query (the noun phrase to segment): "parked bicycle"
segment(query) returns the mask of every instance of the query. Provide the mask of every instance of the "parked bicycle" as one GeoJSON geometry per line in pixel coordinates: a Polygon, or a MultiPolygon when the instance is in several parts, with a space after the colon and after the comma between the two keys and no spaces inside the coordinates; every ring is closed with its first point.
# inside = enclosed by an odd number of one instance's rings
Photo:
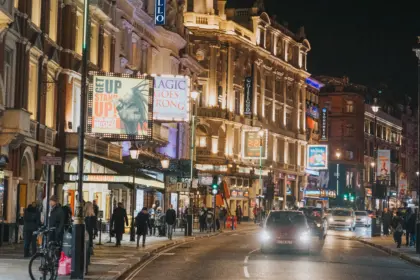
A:
{"type": "Polygon", "coordinates": [[[30,260],[29,265],[29,275],[32,280],[57,280],[60,248],[60,243],[53,241],[48,242],[48,234],[55,231],[55,228],[48,228],[44,227],[33,233],[37,236],[37,241],[41,236],[41,240],[38,251],[30,260]],[[47,240],[46,247],[44,244],[43,240],[47,240]]]}

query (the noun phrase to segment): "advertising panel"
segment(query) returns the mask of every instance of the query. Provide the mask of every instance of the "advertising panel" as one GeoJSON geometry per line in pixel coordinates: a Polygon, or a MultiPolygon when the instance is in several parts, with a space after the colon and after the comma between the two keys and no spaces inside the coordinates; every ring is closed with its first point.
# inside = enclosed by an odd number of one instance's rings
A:
{"type": "Polygon", "coordinates": [[[398,183],[398,188],[399,198],[402,199],[407,195],[408,195],[407,181],[407,177],[405,173],[401,173],[400,176],[398,183]]]}
{"type": "Polygon", "coordinates": [[[328,139],[328,109],[326,108],[322,108],[321,113],[321,133],[320,140],[323,141],[327,141],[328,139]]]}
{"type": "Polygon", "coordinates": [[[146,76],[136,75],[91,72],[89,77],[88,116],[87,132],[105,138],[117,140],[123,140],[130,139],[141,140],[150,139],[152,136],[152,119],[153,97],[153,82],[152,78],[146,76]]]}
{"type": "Polygon", "coordinates": [[[245,97],[244,104],[244,115],[248,116],[252,116],[253,94],[253,78],[252,76],[250,77],[246,77],[244,83],[244,99],[245,97]]]}
{"type": "Polygon", "coordinates": [[[265,159],[267,158],[268,130],[262,130],[264,136],[260,137],[259,133],[261,130],[242,130],[242,158],[245,159],[261,159],[259,158],[265,159]],[[262,143],[262,148],[261,146],[262,143]]]}
{"type": "Polygon", "coordinates": [[[165,25],[166,23],[166,0],[155,0],[155,25],[165,25]]]}
{"type": "Polygon", "coordinates": [[[174,121],[189,121],[189,78],[178,76],[155,76],[153,107],[153,120],[174,121]]]}
{"type": "Polygon", "coordinates": [[[308,145],[307,148],[307,167],[308,169],[317,170],[323,170],[328,169],[328,145],[308,145]]]}
{"type": "Polygon", "coordinates": [[[390,178],[390,173],[391,169],[390,162],[390,150],[378,150],[377,153],[377,175],[379,180],[389,180],[390,178]]]}

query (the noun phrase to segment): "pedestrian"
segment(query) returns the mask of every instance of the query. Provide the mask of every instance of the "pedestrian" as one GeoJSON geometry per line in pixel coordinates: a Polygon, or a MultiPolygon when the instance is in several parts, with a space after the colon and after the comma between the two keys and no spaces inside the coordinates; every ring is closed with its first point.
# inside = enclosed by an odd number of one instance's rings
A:
{"type": "Polygon", "coordinates": [[[384,210],[382,214],[382,218],[383,230],[384,235],[388,236],[389,234],[389,229],[391,222],[392,218],[390,212],[389,213],[388,208],[384,208],[384,210]]]}
{"type": "Polygon", "coordinates": [[[65,205],[62,207],[64,218],[64,230],[66,231],[70,231],[72,223],[72,210],[70,205],[65,205]]]}
{"type": "Polygon", "coordinates": [[[143,236],[142,241],[142,247],[145,247],[146,237],[148,230],[150,221],[149,220],[150,216],[147,207],[143,207],[141,211],[138,213],[135,219],[136,230],[137,240],[137,248],[139,248],[140,235],[141,236],[143,236]]]}
{"type": "Polygon", "coordinates": [[[111,227],[114,230],[116,238],[116,247],[121,246],[121,244],[122,236],[125,230],[124,223],[124,221],[127,227],[128,225],[128,219],[126,211],[123,207],[123,203],[119,202],[117,207],[113,212],[111,220],[111,227]]]}
{"type": "Polygon", "coordinates": [[[49,198],[50,210],[48,221],[48,224],[50,228],[55,228],[55,231],[49,233],[49,237],[48,241],[54,241],[59,243],[60,245],[62,242],[64,231],[64,223],[65,219],[63,210],[62,209],[58,203],[58,199],[57,196],[53,195],[49,198]]]}
{"type": "Polygon", "coordinates": [[[225,229],[226,228],[226,224],[227,212],[226,208],[222,206],[219,213],[219,219],[221,224],[223,224],[223,228],[225,229]]]}
{"type": "Polygon", "coordinates": [[[216,206],[216,214],[215,212],[216,216],[215,214],[216,222],[216,230],[218,230],[219,232],[220,228],[220,214],[221,210],[219,206],[216,206]]]}
{"type": "Polygon", "coordinates": [[[176,223],[176,213],[174,209],[172,204],[170,204],[170,206],[168,210],[166,211],[165,220],[167,225],[168,239],[171,240],[172,240],[172,235],[175,223],[176,223]]]}
{"type": "Polygon", "coordinates": [[[155,234],[156,229],[155,227],[155,223],[156,213],[155,215],[156,210],[156,206],[154,203],[151,208],[148,211],[150,219],[149,226],[150,236],[154,236],[155,234]]]}
{"type": "Polygon", "coordinates": [[[155,228],[157,228],[158,232],[158,237],[162,237],[166,235],[165,231],[166,226],[165,223],[165,215],[163,212],[161,207],[157,207],[155,217],[155,228]]]}
{"type": "Polygon", "coordinates": [[[242,216],[242,210],[240,205],[237,205],[236,211],[237,223],[240,224],[242,216]]]}
{"type": "Polygon", "coordinates": [[[256,205],[253,209],[254,223],[255,225],[257,222],[257,215],[258,213],[256,205]]]}
{"type": "Polygon", "coordinates": [[[93,254],[93,242],[94,232],[96,220],[96,216],[95,216],[93,204],[91,202],[87,202],[86,204],[85,202],[84,212],[85,220],[86,232],[88,233],[89,237],[89,251],[88,251],[92,256],[93,254]]]}
{"type": "MultiPolygon", "coordinates": [[[[98,226],[99,210],[99,206],[97,205],[97,201],[95,200],[93,200],[93,209],[95,218],[94,229],[93,228],[94,232],[93,238],[95,239],[96,236],[98,236],[98,226]]],[[[101,226],[100,224],[99,227],[101,226]]]]}
{"type": "Polygon", "coordinates": [[[199,215],[200,232],[204,232],[206,228],[207,209],[206,208],[204,204],[200,210],[199,215]]]}
{"type": "Polygon", "coordinates": [[[391,224],[392,228],[393,228],[394,234],[393,233],[394,240],[397,244],[397,248],[400,248],[401,246],[402,239],[403,229],[404,220],[403,220],[401,212],[397,212],[397,215],[393,217],[391,224]]]}
{"type": "Polygon", "coordinates": [[[37,237],[33,233],[39,228],[41,223],[40,218],[40,213],[37,209],[35,201],[31,203],[33,204],[28,205],[24,212],[24,225],[23,229],[24,241],[24,257],[26,258],[31,256],[35,254],[37,250],[36,241],[37,237]],[[29,251],[30,247],[32,249],[30,255],[29,251]]]}
{"type": "Polygon", "coordinates": [[[414,236],[416,229],[416,217],[411,208],[408,208],[406,214],[404,218],[406,234],[406,246],[413,246],[414,240],[413,236],[414,236]]]}

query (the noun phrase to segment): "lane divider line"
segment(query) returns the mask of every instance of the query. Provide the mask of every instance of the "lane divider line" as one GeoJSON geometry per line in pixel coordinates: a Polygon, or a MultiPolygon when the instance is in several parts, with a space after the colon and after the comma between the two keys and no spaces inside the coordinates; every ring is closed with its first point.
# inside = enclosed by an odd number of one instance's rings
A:
{"type": "Polygon", "coordinates": [[[250,278],[250,277],[247,266],[245,266],[243,267],[244,273],[245,278],[250,278]]]}
{"type": "Polygon", "coordinates": [[[247,264],[249,257],[250,256],[246,256],[244,262],[244,264],[247,264]]]}

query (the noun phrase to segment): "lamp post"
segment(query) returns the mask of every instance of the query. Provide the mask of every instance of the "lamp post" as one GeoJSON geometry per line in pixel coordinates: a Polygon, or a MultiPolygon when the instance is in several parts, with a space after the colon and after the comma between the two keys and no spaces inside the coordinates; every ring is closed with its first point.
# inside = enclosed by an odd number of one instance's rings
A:
{"type": "Polygon", "coordinates": [[[373,192],[374,179],[375,165],[375,161],[373,161],[370,163],[371,169],[372,167],[371,182],[372,191],[371,202],[371,206],[372,208],[373,192]]]}
{"type": "MultiPolygon", "coordinates": [[[[259,176],[260,194],[259,202],[259,206],[261,206],[261,201],[260,203],[262,191],[263,189],[262,172],[262,161],[263,143],[264,132],[261,128],[261,130],[259,130],[258,135],[260,139],[260,153],[259,170],[260,168],[259,176]]],[[[261,211],[259,211],[260,215],[260,221],[261,219],[261,211]]]]}
{"type": "MultiPolygon", "coordinates": [[[[418,85],[418,91],[417,95],[418,99],[417,124],[418,131],[417,140],[419,144],[420,142],[420,103],[419,105],[420,97],[420,50],[419,46],[413,50],[415,53],[418,60],[418,67],[417,65],[418,71],[418,77],[417,81],[418,85]]],[[[417,217],[416,234],[417,238],[416,247],[416,253],[420,255],[420,243],[419,239],[420,231],[420,207],[418,210],[417,217]]],[[[417,195],[418,205],[420,206],[420,190],[418,187],[417,195]]],[[[418,161],[420,164],[420,153],[418,150],[417,153],[418,161]]],[[[418,42],[416,43],[420,43],[420,37],[418,37],[418,42]]]]}
{"type": "MultiPolygon", "coordinates": [[[[339,197],[339,175],[340,177],[339,168],[339,164],[337,161],[336,169],[337,167],[336,172],[336,179],[337,177],[336,186],[336,197],[339,197]]],[[[341,154],[340,150],[337,150],[335,154],[335,155],[338,161],[340,159],[341,155],[341,154]]]]}
{"type": "MultiPolygon", "coordinates": [[[[380,107],[377,104],[377,100],[378,99],[374,98],[374,103],[371,107],[372,110],[374,114],[374,151],[373,156],[374,160],[374,164],[376,164],[377,160],[377,153],[378,149],[377,144],[377,114],[378,112],[380,107]]],[[[374,194],[376,194],[377,182],[376,170],[374,168],[373,179],[374,181],[372,185],[372,200],[374,204],[374,209],[376,209],[376,200],[374,194]]]]}
{"type": "Polygon", "coordinates": [[[77,187],[78,193],[74,216],[74,227],[72,233],[72,256],[78,256],[72,258],[71,265],[71,279],[84,279],[85,263],[85,228],[83,210],[83,188],[84,150],[86,114],[87,93],[88,87],[87,81],[88,69],[88,59],[90,44],[89,0],[84,0],[83,29],[82,54],[81,92],[80,97],[80,119],[78,149],[78,181],[77,187]]]}
{"type": "Polygon", "coordinates": [[[190,195],[189,202],[189,210],[187,216],[187,223],[188,231],[187,229],[188,237],[192,235],[193,213],[193,205],[194,201],[192,189],[193,185],[193,174],[194,168],[195,146],[195,134],[196,126],[195,122],[196,114],[196,100],[198,97],[199,93],[196,91],[192,91],[191,94],[192,105],[191,124],[191,132],[190,155],[190,165],[191,163],[190,170],[190,188],[189,197],[190,195]]]}
{"type": "MultiPolygon", "coordinates": [[[[134,165],[133,172],[133,181],[132,200],[132,212],[131,210],[132,216],[130,230],[130,241],[133,242],[135,241],[135,225],[134,227],[135,214],[136,206],[135,208],[136,194],[136,187],[135,183],[136,173],[136,168],[134,165]]],[[[131,147],[129,151],[131,159],[133,160],[137,160],[138,158],[139,152],[137,148],[135,147],[135,143],[133,142],[131,147]]]]}

